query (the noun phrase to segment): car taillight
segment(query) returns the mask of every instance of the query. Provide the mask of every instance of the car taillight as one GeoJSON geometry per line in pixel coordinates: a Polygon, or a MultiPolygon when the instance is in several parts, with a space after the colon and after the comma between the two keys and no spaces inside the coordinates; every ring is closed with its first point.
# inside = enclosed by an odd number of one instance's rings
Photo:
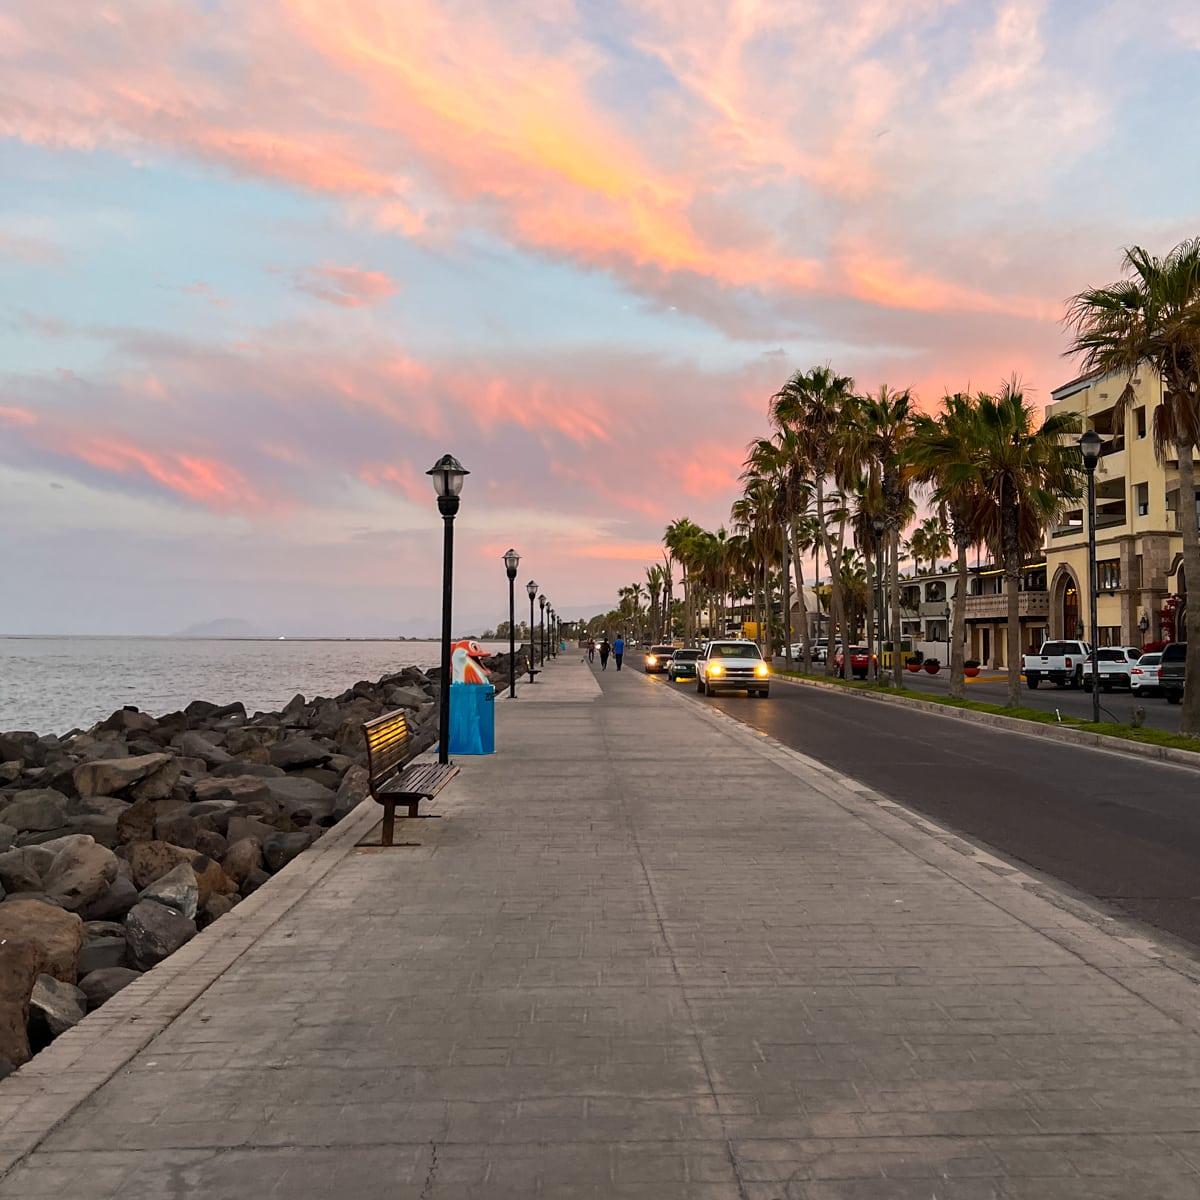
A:
{"type": "Polygon", "coordinates": [[[1072,659],[1068,656],[1065,660],[1065,664],[1068,669],[1072,667],[1072,659]]]}

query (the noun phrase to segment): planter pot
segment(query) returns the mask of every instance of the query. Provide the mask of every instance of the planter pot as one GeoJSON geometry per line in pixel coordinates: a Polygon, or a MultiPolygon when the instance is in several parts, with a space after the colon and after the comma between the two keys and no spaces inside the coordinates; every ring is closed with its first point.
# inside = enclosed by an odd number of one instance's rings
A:
{"type": "Polygon", "coordinates": [[[938,673],[940,669],[940,664],[925,663],[924,666],[924,670],[929,674],[934,675],[938,673]]]}
{"type": "Polygon", "coordinates": [[[914,663],[910,663],[906,665],[908,671],[916,673],[921,669],[921,664],[914,663]]]}
{"type": "Polygon", "coordinates": [[[980,672],[980,667],[964,667],[964,675],[969,678],[973,678],[978,676],[980,672]]]}

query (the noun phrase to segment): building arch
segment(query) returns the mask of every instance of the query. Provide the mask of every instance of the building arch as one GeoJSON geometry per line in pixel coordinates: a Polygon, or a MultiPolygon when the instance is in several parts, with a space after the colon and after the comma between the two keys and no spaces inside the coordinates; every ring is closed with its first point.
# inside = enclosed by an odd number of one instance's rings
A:
{"type": "Polygon", "coordinates": [[[1054,639],[1073,639],[1079,636],[1079,627],[1084,621],[1082,601],[1085,592],[1071,567],[1066,564],[1059,564],[1050,585],[1049,624],[1049,636],[1054,639]]]}

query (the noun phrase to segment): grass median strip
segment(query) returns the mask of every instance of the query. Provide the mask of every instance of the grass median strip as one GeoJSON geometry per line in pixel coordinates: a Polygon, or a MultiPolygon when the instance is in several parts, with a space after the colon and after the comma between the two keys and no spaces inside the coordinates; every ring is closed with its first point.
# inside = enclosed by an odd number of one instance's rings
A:
{"type": "Polygon", "coordinates": [[[1088,720],[1030,708],[1010,707],[964,699],[958,699],[889,686],[881,686],[863,681],[845,680],[837,677],[808,675],[798,672],[777,671],[781,677],[898,697],[946,707],[987,713],[1038,724],[1068,728],[1139,743],[1189,751],[1200,755],[1200,737],[1112,722],[1093,723],[1088,720]]]}

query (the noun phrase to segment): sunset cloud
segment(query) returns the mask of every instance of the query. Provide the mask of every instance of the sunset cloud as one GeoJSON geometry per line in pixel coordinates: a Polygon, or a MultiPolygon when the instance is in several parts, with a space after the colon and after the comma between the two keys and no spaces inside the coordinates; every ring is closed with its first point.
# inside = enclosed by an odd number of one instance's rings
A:
{"type": "Polygon", "coordinates": [[[385,273],[354,267],[324,265],[306,269],[295,277],[296,289],[332,304],[344,307],[357,308],[379,304],[396,294],[398,287],[385,273]]]}

